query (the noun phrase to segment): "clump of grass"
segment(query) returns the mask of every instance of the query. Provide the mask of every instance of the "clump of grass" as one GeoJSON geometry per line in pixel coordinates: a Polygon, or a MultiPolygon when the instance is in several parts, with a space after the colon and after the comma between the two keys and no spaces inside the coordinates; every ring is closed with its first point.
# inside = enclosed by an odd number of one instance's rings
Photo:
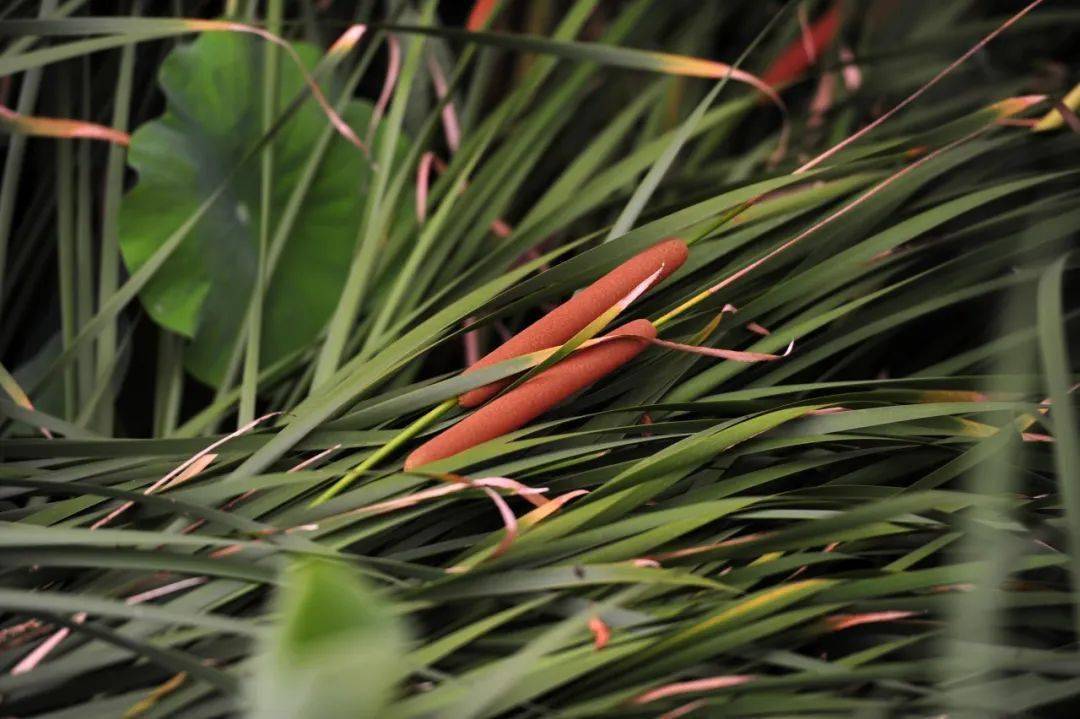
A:
{"type": "Polygon", "coordinates": [[[225,17],[95,16],[97,4],[43,0],[0,9],[4,160],[0,191],[0,561],[0,714],[24,717],[394,716],[507,717],[887,715],[1060,716],[1075,702],[1080,523],[1077,470],[1074,250],[1080,219],[1072,94],[1080,14],[1067,3],[815,2],[567,2],[387,3],[225,3],[225,17]],[[129,158],[156,158],[183,187],[147,210],[131,203],[155,178],[124,170],[129,158]],[[243,106],[244,130],[212,123],[243,106]],[[213,32],[242,42],[191,43],[196,32],[213,32]]]}

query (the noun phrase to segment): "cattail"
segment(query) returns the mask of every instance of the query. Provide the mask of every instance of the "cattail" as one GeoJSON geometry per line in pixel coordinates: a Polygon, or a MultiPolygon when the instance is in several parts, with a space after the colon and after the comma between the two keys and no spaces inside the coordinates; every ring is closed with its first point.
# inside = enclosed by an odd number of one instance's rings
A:
{"type": "MultiPolygon", "coordinates": [[[[564,344],[604,312],[625,297],[657,270],[661,270],[659,282],[674,272],[686,259],[688,252],[686,244],[681,240],[673,238],[663,241],[632,257],[508,340],[468,368],[468,372],[523,355],[564,344]]],[[[491,398],[511,381],[504,379],[469,391],[459,397],[459,404],[466,408],[476,407],[491,398]]]]}
{"type": "Polygon", "coordinates": [[[801,77],[815,62],[815,57],[831,46],[837,35],[840,23],[840,3],[836,2],[810,26],[808,36],[796,38],[772,63],[761,76],[763,81],[774,88],[783,86],[801,77]],[[807,43],[812,48],[813,56],[808,52],[807,43]]]}
{"type": "Polygon", "coordinates": [[[628,337],[624,340],[609,340],[582,349],[488,404],[419,447],[407,457],[404,467],[408,470],[455,454],[520,428],[572,395],[599,380],[638,355],[656,335],[656,328],[647,320],[635,320],[608,333],[607,337],[628,337]]]}

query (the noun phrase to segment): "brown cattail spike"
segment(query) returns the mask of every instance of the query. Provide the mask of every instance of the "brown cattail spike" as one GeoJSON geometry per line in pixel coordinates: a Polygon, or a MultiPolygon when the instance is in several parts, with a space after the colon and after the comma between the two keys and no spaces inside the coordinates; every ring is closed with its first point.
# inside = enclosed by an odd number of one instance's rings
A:
{"type": "MultiPolygon", "coordinates": [[[[599,316],[629,294],[656,271],[662,270],[658,282],[670,275],[683,264],[687,257],[688,248],[681,239],[669,239],[656,244],[626,261],[526,328],[468,368],[467,372],[530,353],[564,344],[599,316]]],[[[476,407],[491,398],[511,381],[507,378],[464,393],[459,398],[459,405],[467,408],[476,407]]]]}
{"type": "Polygon", "coordinates": [[[647,320],[636,320],[612,331],[605,337],[624,337],[628,339],[608,340],[578,351],[547,370],[508,392],[428,441],[408,456],[404,465],[407,470],[445,458],[520,428],[577,392],[594,383],[632,359],[645,349],[650,339],[656,338],[656,328],[647,320]]]}

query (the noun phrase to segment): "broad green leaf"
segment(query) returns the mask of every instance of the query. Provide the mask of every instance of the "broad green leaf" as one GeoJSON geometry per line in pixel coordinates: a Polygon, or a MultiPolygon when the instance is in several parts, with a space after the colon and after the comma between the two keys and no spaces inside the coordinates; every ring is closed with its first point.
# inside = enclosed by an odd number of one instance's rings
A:
{"type": "MultiPolygon", "coordinates": [[[[159,81],[167,99],[165,115],[140,127],[134,134],[128,160],[138,174],[137,184],[123,199],[118,220],[124,261],[133,272],[196,210],[207,189],[224,182],[261,134],[261,89],[251,78],[258,77],[264,60],[264,42],[237,34],[209,33],[172,51],[162,65],[159,81]]],[[[352,254],[365,191],[370,177],[369,159],[342,138],[335,135],[313,179],[305,179],[305,165],[317,146],[328,119],[310,100],[288,121],[270,145],[275,159],[270,224],[275,227],[294,191],[300,186],[304,199],[268,283],[263,316],[261,366],[266,367],[311,343],[323,328],[337,302],[352,254]]],[[[226,190],[139,295],[149,314],[163,327],[192,339],[184,351],[187,368],[205,383],[220,384],[251,298],[258,264],[260,176],[258,164],[250,160],[233,175],[226,190]]],[[[355,101],[348,104],[343,116],[359,135],[365,134],[372,110],[370,103],[355,101]]],[[[297,67],[282,62],[278,96],[291,97],[305,87],[297,67]]],[[[295,48],[309,69],[320,56],[314,47],[301,44],[295,48]]]]}

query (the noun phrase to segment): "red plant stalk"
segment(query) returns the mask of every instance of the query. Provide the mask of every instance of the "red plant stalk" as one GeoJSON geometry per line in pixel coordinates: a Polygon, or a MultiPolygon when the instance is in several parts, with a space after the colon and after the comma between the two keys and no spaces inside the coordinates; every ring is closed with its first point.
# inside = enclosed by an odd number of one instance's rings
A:
{"type": "Polygon", "coordinates": [[[836,39],[840,25],[840,3],[836,2],[797,38],[778,56],[761,76],[763,81],[774,88],[782,87],[800,78],[818,59],[824,50],[828,49],[836,39]]]}

